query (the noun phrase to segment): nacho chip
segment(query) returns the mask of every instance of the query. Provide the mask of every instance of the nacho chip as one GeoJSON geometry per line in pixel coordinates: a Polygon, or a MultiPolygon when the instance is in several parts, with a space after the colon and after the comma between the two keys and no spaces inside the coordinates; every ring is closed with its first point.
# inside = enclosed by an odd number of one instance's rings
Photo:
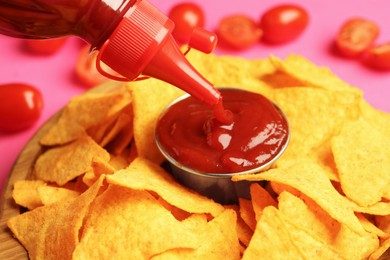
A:
{"type": "Polygon", "coordinates": [[[361,235],[357,234],[345,225],[336,221],[325,211],[313,201],[306,197],[302,199],[295,196],[287,192],[282,192],[278,198],[279,204],[278,204],[280,212],[285,216],[287,221],[305,232],[317,240],[322,242],[344,259],[364,259],[374,250],[378,247],[378,238],[374,235],[366,232],[361,235]]]}
{"type": "Polygon", "coordinates": [[[277,203],[275,199],[261,186],[257,183],[255,183],[250,186],[250,190],[251,198],[253,209],[255,213],[256,221],[260,219],[262,212],[266,206],[272,206],[277,207],[277,203]]]}
{"type": "Polygon", "coordinates": [[[349,122],[345,124],[340,133],[332,139],[332,149],[337,168],[339,172],[341,186],[346,196],[361,206],[367,206],[372,205],[380,201],[385,192],[390,186],[390,138],[373,128],[370,123],[363,119],[349,122]],[[351,147],[357,147],[352,150],[351,147]]]}
{"type": "Polygon", "coordinates": [[[237,216],[237,221],[236,226],[238,238],[240,242],[240,247],[241,255],[247,246],[248,246],[254,231],[247,225],[240,215],[240,209],[238,205],[234,204],[235,205],[225,205],[224,207],[228,209],[231,209],[235,211],[237,216]]]}
{"type": "Polygon", "coordinates": [[[80,192],[60,187],[56,187],[47,185],[43,185],[37,188],[38,193],[43,205],[49,205],[61,200],[68,200],[76,198],[80,195],[80,192]]]}
{"type": "Polygon", "coordinates": [[[331,149],[331,140],[332,136],[322,143],[317,149],[315,154],[314,159],[318,161],[318,162],[325,171],[329,179],[338,185],[339,185],[340,179],[334,159],[333,153],[331,149]]]}
{"type": "Polygon", "coordinates": [[[267,97],[272,97],[272,86],[270,81],[264,80],[264,77],[275,72],[275,68],[268,59],[262,59],[250,60],[237,57],[226,56],[206,55],[198,51],[190,51],[186,57],[199,72],[213,84],[218,87],[232,87],[239,88],[257,93],[261,93],[267,97]]]}
{"type": "Polygon", "coordinates": [[[379,248],[370,255],[369,260],[385,260],[390,258],[390,239],[386,239],[379,248]]]}
{"type": "Polygon", "coordinates": [[[285,88],[275,90],[274,101],[282,110],[288,118],[291,136],[289,144],[283,156],[276,162],[279,163],[285,159],[294,159],[304,155],[310,155],[314,157],[317,155],[318,148],[336,132],[347,119],[352,119],[358,117],[360,96],[353,94],[327,91],[323,89],[309,88],[285,88]]]}
{"type": "Polygon", "coordinates": [[[73,259],[109,259],[113,257],[113,251],[116,259],[148,259],[153,256],[161,253],[173,248],[185,248],[194,249],[199,247],[204,241],[199,240],[199,234],[194,233],[192,229],[177,220],[149,193],[145,191],[137,191],[115,185],[110,185],[104,193],[97,197],[91,207],[89,216],[87,216],[79,244],[75,250],[73,255],[73,259]]]}
{"type": "MultiPolygon", "coordinates": [[[[202,227],[199,223],[192,224],[193,232],[201,234],[201,246],[193,250],[178,248],[169,250],[152,258],[153,260],[170,259],[234,259],[240,259],[238,238],[236,232],[236,215],[234,211],[228,209],[218,216],[202,227]]],[[[188,225],[188,221],[186,220],[182,222],[188,225]]]]}
{"type": "Polygon", "coordinates": [[[97,194],[103,182],[103,177],[84,193],[75,199],[61,201],[47,206],[39,207],[33,210],[14,217],[8,220],[7,225],[16,237],[22,244],[26,248],[31,259],[71,259],[74,250],[79,241],[79,230],[83,223],[83,220],[90,204],[97,194]]]}
{"type": "Polygon", "coordinates": [[[207,215],[202,213],[200,214],[192,214],[179,208],[175,206],[170,204],[166,201],[160,197],[157,198],[157,199],[161,205],[165,207],[177,220],[182,221],[187,219],[191,217],[195,219],[196,217],[193,216],[197,215],[204,215],[207,222],[207,215]]]}
{"type": "Polygon", "coordinates": [[[118,116],[115,121],[111,128],[105,133],[102,139],[99,143],[100,146],[104,147],[120,134],[120,133],[129,131],[130,129],[130,135],[132,138],[132,106],[130,105],[126,107],[125,107],[118,116]]]}
{"type": "Polygon", "coordinates": [[[383,216],[390,215],[390,202],[378,202],[372,205],[365,207],[358,205],[352,201],[348,200],[348,201],[352,206],[355,212],[364,213],[374,215],[383,216]]]}
{"type": "Polygon", "coordinates": [[[254,210],[252,204],[251,200],[246,199],[242,198],[239,198],[239,210],[240,216],[244,221],[250,228],[250,229],[254,231],[256,227],[256,218],[254,210]]]}
{"type": "Polygon", "coordinates": [[[134,144],[130,144],[132,145],[130,147],[125,149],[119,154],[111,154],[111,157],[109,163],[114,169],[118,170],[126,168],[137,156],[136,148],[134,144]]]}
{"type": "Polygon", "coordinates": [[[254,232],[245,222],[239,215],[237,218],[237,234],[240,242],[246,247],[248,246],[253,235],[253,231],[254,232]]]}
{"type": "Polygon", "coordinates": [[[38,158],[34,167],[34,173],[37,178],[49,182],[54,182],[61,186],[88,171],[91,167],[92,158],[99,157],[106,161],[108,161],[110,157],[108,152],[95,143],[89,136],[84,136],[69,144],[49,149],[38,158]]]}
{"type": "Polygon", "coordinates": [[[156,145],[154,139],[154,131],[157,120],[164,108],[172,101],[176,98],[184,94],[184,92],[173,86],[156,79],[148,79],[148,80],[132,82],[128,85],[133,96],[134,116],[134,138],[137,149],[138,155],[148,159],[158,164],[162,162],[163,158],[156,145]]]}
{"type": "Polygon", "coordinates": [[[386,136],[390,136],[390,114],[379,110],[370,105],[366,100],[362,99],[360,103],[361,115],[369,124],[377,130],[381,132],[386,136]]]}
{"type": "Polygon", "coordinates": [[[223,206],[177,183],[172,176],[157,165],[143,158],[137,158],[132,162],[128,168],[119,171],[114,174],[107,177],[107,181],[110,183],[138,190],[150,190],[156,193],[169,203],[181,209],[191,213],[209,213],[214,216],[218,216],[224,209],[223,206]]]}
{"type": "Polygon", "coordinates": [[[68,143],[85,135],[88,128],[104,122],[114,115],[131,101],[131,97],[128,91],[125,87],[122,87],[117,90],[107,93],[91,93],[74,97],[63,110],[58,120],[41,139],[40,142],[43,145],[50,146],[68,143]]]}
{"type": "Polygon", "coordinates": [[[277,182],[290,186],[298,190],[308,196],[330,214],[333,218],[347,226],[355,232],[359,234],[364,234],[365,232],[359,221],[355,215],[351,204],[346,201],[345,197],[342,196],[335,190],[323,169],[314,162],[308,159],[302,159],[298,160],[294,160],[288,165],[258,174],[250,175],[238,175],[233,177],[233,180],[237,181],[242,180],[257,180],[255,181],[265,180],[277,182]]]}
{"type": "Polygon", "coordinates": [[[93,157],[91,163],[91,169],[90,169],[83,175],[82,179],[85,184],[89,186],[93,185],[94,182],[102,175],[107,175],[112,174],[116,171],[114,167],[113,167],[107,162],[99,157],[93,157]]]}
{"type": "Polygon", "coordinates": [[[351,92],[356,94],[361,95],[361,91],[358,89],[351,86],[342,80],[334,74],[326,67],[321,67],[317,66],[308,60],[303,57],[299,55],[291,54],[284,61],[271,55],[270,60],[275,67],[280,70],[294,77],[299,80],[306,85],[333,91],[351,92]]]}
{"type": "Polygon", "coordinates": [[[390,234],[383,231],[376,226],[362,214],[360,213],[358,213],[356,214],[359,220],[362,224],[365,230],[370,233],[374,234],[382,239],[385,239],[390,238],[390,234]]]}
{"type": "Polygon", "coordinates": [[[277,210],[271,206],[266,208],[265,208],[254,233],[249,245],[245,251],[242,259],[299,259],[303,257],[298,247],[293,243],[293,239],[288,229],[277,210]]]}
{"type": "Polygon", "coordinates": [[[23,207],[27,208],[31,210],[35,208],[43,205],[40,197],[38,191],[38,187],[46,185],[45,181],[39,180],[19,180],[14,183],[13,191],[12,192],[12,196],[16,203],[17,204],[23,207]]]}

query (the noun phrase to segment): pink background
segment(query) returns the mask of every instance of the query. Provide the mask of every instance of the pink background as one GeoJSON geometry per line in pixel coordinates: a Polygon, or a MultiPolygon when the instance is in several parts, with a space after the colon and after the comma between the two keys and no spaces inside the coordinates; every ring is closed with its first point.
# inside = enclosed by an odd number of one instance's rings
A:
{"type": "MultiPolygon", "coordinates": [[[[260,43],[246,51],[235,52],[218,49],[214,53],[233,55],[249,58],[265,58],[271,53],[282,58],[291,53],[303,55],[318,65],[329,67],[334,73],[347,82],[363,90],[366,100],[380,110],[390,112],[390,72],[381,72],[373,71],[362,65],[359,61],[342,59],[332,52],[332,43],[340,25],[347,19],[354,16],[360,16],[374,20],[382,29],[378,42],[390,42],[390,0],[352,0],[344,1],[312,0],[296,1],[290,0],[289,3],[297,3],[305,8],[310,16],[310,23],[303,35],[291,43],[277,46],[270,46],[260,43]]],[[[71,97],[83,93],[86,89],[74,78],[74,68],[81,43],[78,39],[72,37],[58,53],[52,56],[39,56],[31,54],[22,49],[20,40],[0,35],[0,83],[23,82],[33,84],[42,92],[45,104],[42,116],[38,123],[28,130],[11,134],[0,133],[0,190],[17,157],[27,142],[43,123],[66,104],[71,97]]],[[[222,16],[230,14],[244,13],[257,20],[264,11],[275,5],[287,1],[257,0],[190,0],[197,3],[204,9],[206,16],[206,29],[214,30],[222,16]]],[[[149,0],[166,13],[179,0],[149,0]]]]}

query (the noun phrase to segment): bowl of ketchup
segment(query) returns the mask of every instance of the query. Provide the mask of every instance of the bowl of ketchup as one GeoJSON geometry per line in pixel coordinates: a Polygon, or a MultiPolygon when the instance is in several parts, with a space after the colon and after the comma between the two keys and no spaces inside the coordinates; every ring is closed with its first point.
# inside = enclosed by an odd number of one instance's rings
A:
{"type": "Polygon", "coordinates": [[[249,198],[249,182],[234,182],[230,180],[233,175],[258,173],[269,169],[285,150],[288,144],[290,136],[288,121],[285,115],[278,106],[261,94],[233,88],[220,88],[223,103],[217,104],[214,108],[189,95],[185,95],[175,100],[162,112],[156,126],[155,134],[157,146],[166,159],[172,175],[182,184],[222,204],[236,203],[239,197],[249,198]]]}

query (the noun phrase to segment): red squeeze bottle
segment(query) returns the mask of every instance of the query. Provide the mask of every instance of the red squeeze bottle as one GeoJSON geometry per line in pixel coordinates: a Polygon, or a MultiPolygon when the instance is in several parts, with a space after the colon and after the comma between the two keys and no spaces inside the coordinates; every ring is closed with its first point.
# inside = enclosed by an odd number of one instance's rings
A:
{"type": "Polygon", "coordinates": [[[39,39],[52,38],[72,35],[80,37],[92,45],[92,49],[99,49],[97,67],[101,70],[99,64],[100,60],[128,80],[134,80],[141,74],[162,80],[180,88],[209,105],[216,105],[221,99],[220,92],[196,70],[187,60],[181,52],[171,34],[174,25],[172,21],[146,0],[12,0],[0,0],[0,33],[13,37],[39,39]]]}

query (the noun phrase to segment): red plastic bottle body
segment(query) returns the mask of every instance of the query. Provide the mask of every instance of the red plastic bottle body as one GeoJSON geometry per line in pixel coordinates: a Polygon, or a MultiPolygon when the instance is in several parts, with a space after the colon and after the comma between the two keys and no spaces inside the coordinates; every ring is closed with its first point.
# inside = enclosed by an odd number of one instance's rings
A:
{"type": "Polygon", "coordinates": [[[53,38],[72,35],[80,37],[92,45],[92,49],[99,49],[98,66],[101,61],[123,76],[123,80],[133,80],[144,71],[148,75],[172,84],[184,90],[211,105],[217,104],[221,98],[219,91],[193,68],[185,58],[171,36],[171,32],[174,26],[172,21],[146,0],[0,0],[0,33],[14,37],[38,39],[53,38]],[[166,66],[167,62],[172,66],[166,66]]]}
{"type": "Polygon", "coordinates": [[[10,36],[20,38],[31,38],[35,39],[50,38],[72,35],[81,37],[95,47],[100,47],[116,27],[126,12],[137,0],[88,0],[84,1],[78,0],[0,0],[0,33],[10,36]]]}

